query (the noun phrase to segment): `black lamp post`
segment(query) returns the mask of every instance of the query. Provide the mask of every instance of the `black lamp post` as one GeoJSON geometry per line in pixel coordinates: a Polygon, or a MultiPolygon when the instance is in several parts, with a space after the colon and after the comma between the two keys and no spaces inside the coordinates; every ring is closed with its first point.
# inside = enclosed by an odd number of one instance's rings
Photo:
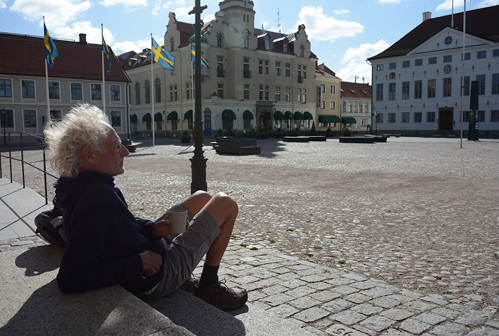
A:
{"type": "Polygon", "coordinates": [[[374,126],[374,134],[377,135],[377,130],[378,112],[373,112],[375,113],[372,113],[373,118],[374,118],[373,122],[374,126]]]}
{"type": "Polygon", "coordinates": [[[4,139],[4,145],[6,145],[6,113],[5,108],[2,108],[1,114],[2,116],[3,131],[4,139]]]}
{"type": "Polygon", "coordinates": [[[204,157],[203,144],[202,124],[201,119],[201,101],[202,97],[201,92],[201,22],[200,15],[207,6],[200,6],[200,0],[196,0],[194,9],[188,13],[191,14],[195,14],[195,50],[196,50],[194,63],[195,71],[195,115],[195,119],[193,133],[194,146],[193,157],[190,159],[191,163],[192,172],[191,193],[201,190],[207,191],[206,172],[206,163],[208,159],[204,157]]]}

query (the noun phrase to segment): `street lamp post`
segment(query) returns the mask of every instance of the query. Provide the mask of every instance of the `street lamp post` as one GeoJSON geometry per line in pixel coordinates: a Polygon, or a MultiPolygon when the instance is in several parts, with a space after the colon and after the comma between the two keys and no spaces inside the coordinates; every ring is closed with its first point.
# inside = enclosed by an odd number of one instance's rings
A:
{"type": "Polygon", "coordinates": [[[201,190],[207,191],[206,172],[206,165],[207,159],[204,155],[203,146],[202,121],[201,114],[202,103],[201,86],[201,21],[200,16],[203,10],[207,8],[207,6],[200,6],[200,0],[195,0],[195,7],[188,14],[195,14],[195,58],[194,62],[195,74],[195,108],[193,136],[194,146],[193,157],[190,159],[191,163],[191,169],[192,178],[191,187],[191,193],[201,190]]]}
{"type": "Polygon", "coordinates": [[[3,131],[4,139],[4,145],[6,145],[6,113],[5,108],[2,108],[1,114],[2,116],[3,131]]]}
{"type": "Polygon", "coordinates": [[[377,125],[378,117],[377,119],[378,113],[379,112],[374,112],[373,114],[372,112],[373,119],[374,117],[374,123],[373,121],[374,127],[374,131],[375,133],[373,134],[377,135],[377,125]]]}

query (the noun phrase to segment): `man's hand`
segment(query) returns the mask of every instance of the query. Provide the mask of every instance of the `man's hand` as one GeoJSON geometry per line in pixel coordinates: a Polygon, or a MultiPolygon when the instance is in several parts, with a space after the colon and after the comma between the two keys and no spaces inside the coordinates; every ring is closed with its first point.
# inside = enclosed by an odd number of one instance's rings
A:
{"type": "MultiPolygon", "coordinates": [[[[161,220],[157,221],[153,227],[152,232],[153,236],[158,237],[163,237],[167,236],[172,235],[171,228],[170,219],[169,221],[168,215],[167,217],[161,220]]],[[[186,228],[186,232],[188,231],[189,227],[189,221],[187,218],[186,228]]]]}
{"type": "Polygon", "coordinates": [[[157,273],[160,269],[162,261],[162,259],[161,255],[157,253],[152,251],[148,250],[144,251],[139,254],[141,258],[143,266],[143,270],[144,272],[147,276],[151,276],[157,273]]]}

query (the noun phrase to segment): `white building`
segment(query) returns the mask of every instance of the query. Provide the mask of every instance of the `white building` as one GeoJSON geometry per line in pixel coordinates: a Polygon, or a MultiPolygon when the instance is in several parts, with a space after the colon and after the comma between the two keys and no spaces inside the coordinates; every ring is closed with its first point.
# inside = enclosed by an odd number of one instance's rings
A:
{"type": "Polygon", "coordinates": [[[472,81],[478,81],[479,99],[478,119],[480,136],[499,136],[499,26],[497,19],[499,15],[499,5],[485,8],[466,12],[465,38],[463,40],[463,13],[434,18],[428,12],[424,13],[422,23],[390,47],[381,53],[368,59],[372,65],[373,97],[372,111],[373,117],[373,127],[377,127],[378,132],[414,135],[459,135],[461,127],[461,112],[463,108],[463,129],[467,135],[470,105],[470,87],[472,81]],[[461,91],[463,74],[463,41],[465,45],[464,62],[464,104],[462,105],[461,91]]]}

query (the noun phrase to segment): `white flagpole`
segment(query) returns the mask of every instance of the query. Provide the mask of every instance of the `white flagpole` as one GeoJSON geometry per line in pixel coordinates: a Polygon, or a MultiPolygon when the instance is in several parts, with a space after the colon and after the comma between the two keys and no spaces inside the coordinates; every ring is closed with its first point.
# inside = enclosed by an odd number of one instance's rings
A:
{"type": "Polygon", "coordinates": [[[194,90],[194,71],[193,66],[194,68],[194,62],[192,62],[192,53],[191,56],[191,90],[192,108],[192,121],[194,125],[195,117],[195,107],[194,90]]]}
{"type": "Polygon", "coordinates": [[[106,93],[105,84],[105,73],[104,60],[105,56],[104,51],[102,48],[103,38],[103,24],[101,24],[101,44],[102,64],[102,96],[103,108],[103,112],[106,113],[106,99],[105,91],[106,93]]]}
{"type": "Polygon", "coordinates": [[[154,88],[153,75],[153,71],[154,55],[152,41],[152,32],[151,34],[151,84],[150,88],[151,92],[151,103],[152,109],[151,113],[152,123],[152,145],[155,146],[155,129],[154,110],[154,88]]]}
{"type": "MultiPolygon", "coordinates": [[[[46,121],[44,122],[49,122],[50,118],[50,101],[49,92],[48,73],[48,62],[46,58],[45,60],[45,65],[46,83],[46,90],[47,104],[46,121]]],[[[45,25],[44,16],[43,17],[43,21],[45,27],[45,25]]],[[[45,39],[45,36],[44,37],[45,39]]]]}
{"type": "Polygon", "coordinates": [[[460,148],[462,148],[463,144],[463,131],[464,111],[464,76],[465,72],[464,68],[465,64],[465,39],[466,33],[465,35],[466,25],[466,0],[464,0],[463,22],[463,37],[462,58],[462,77],[461,102],[461,120],[460,141],[460,148]]]}

